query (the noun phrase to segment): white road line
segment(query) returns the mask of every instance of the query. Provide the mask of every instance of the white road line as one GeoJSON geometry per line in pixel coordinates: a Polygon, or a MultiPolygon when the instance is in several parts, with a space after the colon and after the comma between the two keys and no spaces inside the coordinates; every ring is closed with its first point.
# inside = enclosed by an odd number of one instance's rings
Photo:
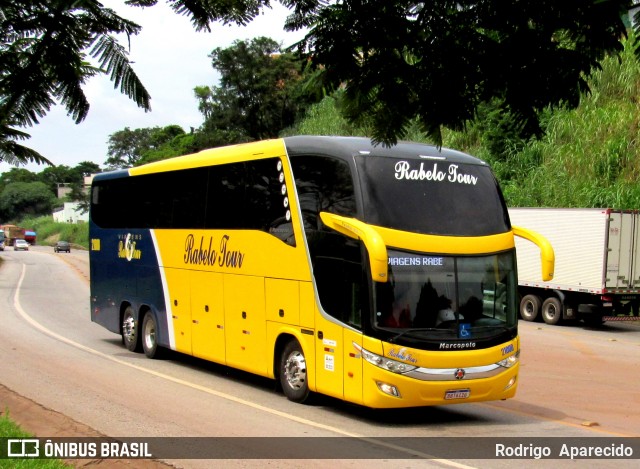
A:
{"type": "Polygon", "coordinates": [[[416,456],[451,467],[462,469],[474,469],[473,467],[448,460],[434,458],[428,454],[379,441],[375,439],[303,418],[267,407],[200,385],[136,365],[127,362],[101,352],[71,340],[52,331],[36,321],[22,308],[19,297],[21,288],[26,272],[26,264],[23,264],[21,275],[16,290],[14,298],[14,306],[22,318],[38,330],[47,335],[71,346],[99,357],[171,382],[185,386],[239,404],[309,426],[335,433],[342,436],[358,438],[376,445],[386,447],[401,452],[407,453],[408,456],[416,456]]]}

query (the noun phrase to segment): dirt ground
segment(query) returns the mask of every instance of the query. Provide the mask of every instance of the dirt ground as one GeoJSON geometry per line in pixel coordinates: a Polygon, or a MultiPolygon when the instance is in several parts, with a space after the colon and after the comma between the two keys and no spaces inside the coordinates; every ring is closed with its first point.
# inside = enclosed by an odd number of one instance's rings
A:
{"type": "MultiPolygon", "coordinates": [[[[38,437],[104,437],[106,436],[83,424],[55,411],[46,408],[37,403],[14,392],[0,384],[0,415],[3,416],[8,413],[10,419],[17,423],[23,430],[38,437]]],[[[77,467],[93,466],[106,469],[122,469],[126,468],[147,469],[167,469],[173,467],[159,461],[138,459],[125,460],[121,459],[103,459],[77,460],[66,460],[65,463],[77,467]]]]}

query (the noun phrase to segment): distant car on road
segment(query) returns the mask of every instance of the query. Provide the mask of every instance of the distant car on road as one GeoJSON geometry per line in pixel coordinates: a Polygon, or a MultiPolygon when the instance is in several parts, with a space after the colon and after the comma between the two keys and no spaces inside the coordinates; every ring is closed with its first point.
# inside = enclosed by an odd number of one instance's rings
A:
{"type": "Polygon", "coordinates": [[[59,252],[65,252],[70,253],[71,248],[70,247],[70,243],[66,241],[58,241],[54,246],[54,250],[56,253],[59,252]]]}
{"type": "Polygon", "coordinates": [[[16,239],[14,242],[14,251],[23,250],[29,250],[29,246],[28,242],[23,239],[16,239]]]}

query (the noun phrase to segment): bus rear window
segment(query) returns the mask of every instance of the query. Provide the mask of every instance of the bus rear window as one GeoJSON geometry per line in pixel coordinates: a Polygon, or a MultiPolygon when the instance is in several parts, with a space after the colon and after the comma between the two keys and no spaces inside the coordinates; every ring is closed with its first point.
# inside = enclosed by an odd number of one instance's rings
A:
{"type": "Polygon", "coordinates": [[[498,185],[489,167],[479,164],[471,164],[428,159],[422,160],[367,156],[357,156],[356,160],[362,184],[365,222],[383,227],[424,234],[458,236],[483,236],[507,232],[510,228],[506,207],[498,185]]]}

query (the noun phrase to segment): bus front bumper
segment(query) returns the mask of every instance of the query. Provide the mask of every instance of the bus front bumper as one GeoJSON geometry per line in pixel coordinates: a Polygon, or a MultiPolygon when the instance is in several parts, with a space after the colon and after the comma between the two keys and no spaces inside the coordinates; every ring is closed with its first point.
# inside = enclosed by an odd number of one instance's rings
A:
{"type": "Polygon", "coordinates": [[[416,373],[399,374],[390,372],[365,362],[364,367],[363,405],[375,408],[388,408],[411,407],[455,404],[507,399],[513,397],[516,392],[519,363],[509,368],[502,368],[484,377],[473,377],[473,373],[469,373],[463,368],[452,370],[446,370],[448,377],[443,371],[442,376],[431,376],[427,374],[420,379],[415,377],[416,373]]]}

